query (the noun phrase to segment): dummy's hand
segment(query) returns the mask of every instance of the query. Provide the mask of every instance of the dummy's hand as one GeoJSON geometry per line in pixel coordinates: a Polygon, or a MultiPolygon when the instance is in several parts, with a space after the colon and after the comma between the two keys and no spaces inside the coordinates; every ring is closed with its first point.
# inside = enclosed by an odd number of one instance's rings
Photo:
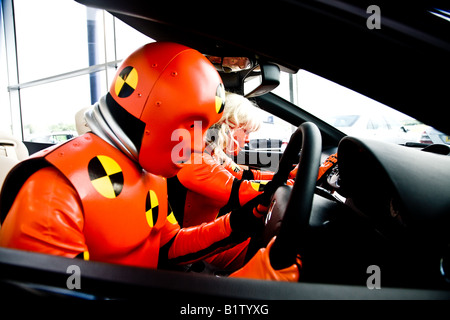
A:
{"type": "Polygon", "coordinates": [[[277,188],[277,186],[272,182],[274,181],[270,181],[266,184],[265,185],[263,191],[264,192],[257,197],[257,198],[260,197],[261,201],[260,199],[259,204],[261,204],[261,207],[266,207],[266,211],[267,213],[267,208],[270,204],[270,201],[277,188]]]}
{"type": "Polygon", "coordinates": [[[264,207],[261,207],[261,202],[263,198],[264,193],[247,202],[244,206],[243,206],[234,210],[230,213],[230,225],[233,231],[239,233],[246,235],[252,234],[256,232],[263,227],[264,223],[263,219],[265,212],[258,210],[263,210],[264,207]]]}

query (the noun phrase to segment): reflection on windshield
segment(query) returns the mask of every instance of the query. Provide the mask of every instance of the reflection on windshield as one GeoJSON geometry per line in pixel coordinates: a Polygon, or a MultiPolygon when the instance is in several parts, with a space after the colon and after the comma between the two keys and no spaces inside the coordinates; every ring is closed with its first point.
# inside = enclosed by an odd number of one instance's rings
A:
{"type": "Polygon", "coordinates": [[[338,115],[340,116],[335,116],[330,118],[328,122],[332,125],[336,127],[341,128],[350,127],[354,125],[355,123],[360,117],[359,115],[338,115]]]}

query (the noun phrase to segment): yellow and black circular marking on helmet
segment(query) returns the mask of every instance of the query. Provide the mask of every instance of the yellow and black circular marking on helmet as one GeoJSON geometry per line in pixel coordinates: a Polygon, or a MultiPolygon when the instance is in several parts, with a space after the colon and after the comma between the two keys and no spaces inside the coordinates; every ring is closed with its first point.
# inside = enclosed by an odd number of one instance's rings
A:
{"type": "Polygon", "coordinates": [[[128,66],[122,70],[116,78],[115,87],[115,92],[117,96],[121,98],[125,98],[129,96],[133,93],[137,86],[138,80],[138,75],[137,71],[134,67],[128,66]]]}
{"type": "Polygon", "coordinates": [[[225,105],[225,92],[224,87],[222,83],[220,83],[216,89],[215,104],[217,114],[219,114],[223,112],[225,105]]]}
{"type": "Polygon", "coordinates": [[[112,199],[118,196],[122,191],[124,182],[124,178],[122,170],[116,161],[111,158],[107,156],[102,155],[98,155],[90,160],[88,167],[88,171],[91,182],[95,189],[103,196],[107,198],[112,199]]]}
{"type": "Polygon", "coordinates": [[[251,187],[252,185],[253,189],[259,192],[265,191],[264,190],[265,185],[269,182],[268,180],[264,181],[258,181],[256,180],[251,182],[251,187]]]}
{"type": "Polygon", "coordinates": [[[150,227],[154,227],[157,221],[159,212],[159,203],[158,198],[156,194],[153,190],[151,190],[147,193],[146,202],[146,218],[148,223],[150,227]]]}

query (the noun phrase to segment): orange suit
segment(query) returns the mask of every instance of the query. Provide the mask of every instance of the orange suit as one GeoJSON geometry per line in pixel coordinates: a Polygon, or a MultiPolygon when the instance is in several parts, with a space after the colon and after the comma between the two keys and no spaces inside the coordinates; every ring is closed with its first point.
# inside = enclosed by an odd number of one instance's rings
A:
{"type": "Polygon", "coordinates": [[[121,152],[93,134],[89,133],[50,150],[44,150],[18,166],[5,182],[6,187],[19,180],[25,180],[23,187],[19,190],[16,197],[7,194],[11,201],[2,198],[1,215],[7,214],[0,230],[0,245],[20,249],[72,257],[82,254],[92,260],[155,268],[157,267],[159,259],[172,259],[178,263],[184,263],[196,260],[214,252],[235,243],[232,239],[228,215],[212,223],[181,230],[168,205],[166,179],[141,170],[138,166],[121,152]],[[158,257],[162,247],[171,241],[171,245],[163,257],[158,257]],[[197,251],[202,251],[202,255],[197,255],[197,251]],[[217,241],[223,245],[218,247],[217,241]],[[193,242],[191,237],[197,237],[193,242]]]}

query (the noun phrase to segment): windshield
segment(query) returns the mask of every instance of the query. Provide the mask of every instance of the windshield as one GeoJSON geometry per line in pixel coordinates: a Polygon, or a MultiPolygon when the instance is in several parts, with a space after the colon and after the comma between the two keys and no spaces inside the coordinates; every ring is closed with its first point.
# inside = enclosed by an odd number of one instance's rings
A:
{"type": "Polygon", "coordinates": [[[333,126],[345,134],[363,138],[369,138],[398,144],[415,143],[429,144],[433,143],[450,144],[449,136],[430,127],[421,122],[376,101],[340,85],[304,70],[300,70],[297,74],[281,73],[280,85],[272,92],[289,101],[333,126]]]}
{"type": "Polygon", "coordinates": [[[339,128],[345,128],[352,127],[360,117],[359,115],[340,115],[331,117],[330,118],[328,122],[332,125],[339,128]]]}

